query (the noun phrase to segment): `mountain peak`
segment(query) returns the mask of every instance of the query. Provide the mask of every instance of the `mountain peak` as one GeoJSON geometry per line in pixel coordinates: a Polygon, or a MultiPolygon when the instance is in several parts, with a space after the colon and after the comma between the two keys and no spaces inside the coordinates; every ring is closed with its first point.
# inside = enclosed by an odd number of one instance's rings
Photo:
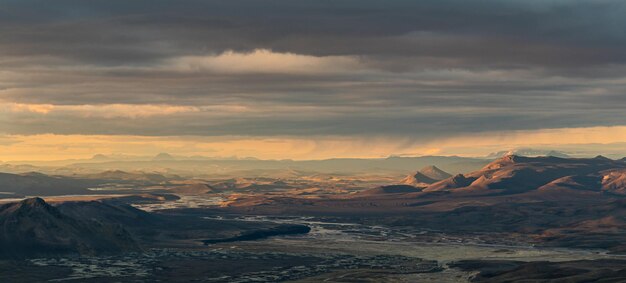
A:
{"type": "Polygon", "coordinates": [[[20,205],[25,206],[46,206],[48,205],[43,199],[38,197],[33,197],[35,198],[29,198],[21,201],[20,204],[20,205]]]}
{"type": "Polygon", "coordinates": [[[519,162],[520,158],[520,156],[509,154],[510,155],[505,155],[501,157],[494,160],[491,164],[507,164],[519,162]]]}
{"type": "Polygon", "coordinates": [[[12,215],[23,217],[31,216],[36,217],[58,217],[59,213],[57,209],[45,202],[42,198],[36,197],[32,198],[25,199],[19,202],[6,204],[0,208],[0,215],[6,217],[12,215]]]}
{"type": "Polygon", "coordinates": [[[448,173],[433,165],[431,165],[423,168],[418,172],[430,178],[438,181],[441,180],[451,177],[452,175],[448,173]]]}
{"type": "Polygon", "coordinates": [[[155,161],[163,161],[174,160],[175,158],[171,155],[168,153],[159,153],[152,159],[155,161]]]}

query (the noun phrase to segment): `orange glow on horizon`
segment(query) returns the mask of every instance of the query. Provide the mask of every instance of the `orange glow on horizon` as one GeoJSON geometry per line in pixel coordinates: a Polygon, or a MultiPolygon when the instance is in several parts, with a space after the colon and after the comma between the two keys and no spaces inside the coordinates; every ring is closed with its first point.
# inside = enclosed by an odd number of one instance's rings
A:
{"type": "Polygon", "coordinates": [[[393,155],[443,155],[482,156],[494,151],[509,149],[515,147],[547,146],[557,149],[562,146],[597,144],[613,144],[626,143],[626,126],[605,127],[549,129],[526,131],[492,132],[427,141],[404,138],[380,137],[338,137],[328,136],[307,138],[293,137],[216,137],[178,136],[158,137],[103,135],[56,135],[52,134],[34,135],[10,135],[0,136],[0,161],[45,161],[89,158],[96,154],[121,154],[143,156],[154,155],[161,152],[167,152],[174,155],[188,156],[199,155],[213,157],[254,157],[264,159],[293,159],[297,160],[310,159],[345,158],[378,158],[393,155]]]}

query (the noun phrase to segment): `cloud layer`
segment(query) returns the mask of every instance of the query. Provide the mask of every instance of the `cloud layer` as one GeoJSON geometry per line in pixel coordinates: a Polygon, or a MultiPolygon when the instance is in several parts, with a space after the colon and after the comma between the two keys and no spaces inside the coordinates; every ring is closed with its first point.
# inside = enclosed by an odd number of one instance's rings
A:
{"type": "Polygon", "coordinates": [[[428,143],[474,133],[626,125],[626,25],[626,2],[616,0],[582,1],[575,0],[531,1],[507,0],[359,1],[247,0],[217,1],[110,0],[96,1],[57,0],[53,6],[45,0],[0,0],[0,133],[11,135],[109,135],[217,137],[228,136],[312,138],[323,136],[362,138],[382,136],[428,143]]]}

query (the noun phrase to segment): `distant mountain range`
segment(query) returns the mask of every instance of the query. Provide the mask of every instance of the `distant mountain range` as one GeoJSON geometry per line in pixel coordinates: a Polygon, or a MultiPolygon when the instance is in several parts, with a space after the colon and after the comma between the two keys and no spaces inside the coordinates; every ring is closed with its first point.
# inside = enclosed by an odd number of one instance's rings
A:
{"type": "Polygon", "coordinates": [[[502,151],[492,153],[485,157],[488,159],[496,159],[504,156],[513,155],[530,157],[549,156],[564,158],[570,158],[571,156],[566,153],[560,151],[552,150],[546,150],[527,148],[521,148],[517,149],[502,151]]]}
{"type": "Polygon", "coordinates": [[[61,195],[82,194],[87,192],[87,188],[97,185],[99,182],[95,180],[79,179],[67,177],[51,176],[39,173],[31,172],[20,174],[0,173],[0,191],[6,195],[13,194],[16,196],[39,195],[61,195]]]}
{"type": "Polygon", "coordinates": [[[286,170],[307,174],[318,173],[341,174],[368,173],[394,173],[405,172],[429,165],[435,165],[445,171],[455,173],[469,172],[480,168],[490,161],[486,159],[451,156],[396,157],[372,159],[346,158],[319,160],[268,160],[246,159],[187,159],[161,155],[148,160],[87,160],[70,164],[54,169],[54,172],[97,172],[111,170],[136,171],[152,172],[156,171],[187,176],[203,176],[209,174],[215,176],[236,176],[243,172],[249,175],[263,174],[267,175],[273,172],[280,174],[286,170]]]}
{"type": "Polygon", "coordinates": [[[150,156],[138,156],[114,154],[110,155],[96,154],[91,158],[51,161],[32,161],[0,162],[0,172],[13,173],[22,173],[35,171],[52,175],[93,174],[105,171],[113,171],[117,170],[130,171],[156,172],[168,174],[178,174],[185,177],[210,175],[224,177],[234,177],[244,173],[250,176],[268,176],[288,170],[305,174],[320,173],[326,174],[383,173],[393,173],[408,172],[423,167],[433,165],[448,173],[455,174],[471,172],[480,169],[494,159],[509,155],[532,157],[545,156],[568,158],[579,155],[557,150],[528,148],[518,148],[490,153],[483,157],[435,156],[420,156],[416,157],[398,156],[392,156],[385,158],[338,158],[319,160],[264,160],[253,158],[190,156],[173,155],[165,152],[150,156]]]}
{"type": "MultiPolygon", "coordinates": [[[[92,189],[102,186],[119,185],[135,185],[141,186],[166,184],[171,181],[181,180],[181,177],[174,175],[164,175],[156,173],[136,172],[128,172],[117,170],[97,173],[66,176],[53,176],[35,172],[31,172],[18,174],[6,173],[0,173],[0,198],[14,198],[28,196],[49,196],[72,195],[93,194],[92,189]]],[[[106,193],[102,191],[98,193],[106,193]]]]}
{"type": "Polygon", "coordinates": [[[146,172],[158,172],[162,174],[180,175],[186,177],[236,177],[244,174],[248,176],[267,176],[282,175],[287,171],[302,174],[352,174],[375,173],[379,174],[408,172],[426,166],[434,166],[443,171],[453,174],[466,173],[478,170],[493,160],[508,155],[513,155],[530,157],[549,156],[564,158],[570,158],[570,154],[561,151],[526,148],[521,148],[510,150],[499,151],[479,158],[452,156],[431,156],[409,157],[392,156],[385,158],[342,158],[319,160],[262,160],[254,158],[215,158],[199,156],[178,156],[167,153],[160,153],[154,156],[136,156],[95,154],[91,159],[54,161],[48,162],[17,162],[0,164],[0,172],[15,173],[22,173],[34,171],[55,175],[94,174],[106,171],[114,171],[119,170],[129,172],[141,171],[146,172]]]}
{"type": "Polygon", "coordinates": [[[182,178],[176,175],[167,175],[156,173],[142,172],[140,171],[130,172],[118,170],[108,170],[100,173],[77,175],[76,177],[87,179],[105,180],[112,181],[138,181],[147,183],[151,184],[155,184],[164,183],[173,180],[181,180],[182,178]]]}
{"type": "Polygon", "coordinates": [[[82,159],[51,161],[25,161],[0,164],[0,172],[15,173],[21,173],[33,171],[56,175],[87,174],[119,170],[125,171],[164,172],[173,174],[192,175],[206,174],[210,172],[215,175],[226,174],[233,176],[244,171],[248,174],[254,174],[257,170],[261,175],[273,171],[279,172],[287,170],[303,172],[307,174],[314,173],[347,173],[345,174],[376,172],[404,172],[425,166],[434,165],[448,172],[457,173],[473,171],[485,165],[489,160],[478,158],[451,156],[391,157],[383,158],[342,158],[319,160],[262,160],[254,158],[213,158],[198,156],[176,156],[166,153],[160,153],[154,156],[141,156],[109,155],[97,154],[88,159],[82,159]]]}

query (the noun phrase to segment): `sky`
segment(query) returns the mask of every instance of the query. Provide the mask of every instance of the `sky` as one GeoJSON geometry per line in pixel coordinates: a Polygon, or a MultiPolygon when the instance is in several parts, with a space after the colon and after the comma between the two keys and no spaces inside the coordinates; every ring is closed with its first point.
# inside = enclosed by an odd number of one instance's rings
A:
{"type": "Polygon", "coordinates": [[[576,0],[426,0],[422,1],[320,0],[179,0],[175,1],[153,0],[0,0],[0,160],[44,160],[87,157],[96,154],[155,154],[161,152],[185,155],[230,156],[269,158],[315,159],[338,157],[380,157],[392,155],[452,155],[477,156],[518,147],[565,149],[580,153],[626,155],[626,2],[621,0],[580,1],[576,0]]]}

